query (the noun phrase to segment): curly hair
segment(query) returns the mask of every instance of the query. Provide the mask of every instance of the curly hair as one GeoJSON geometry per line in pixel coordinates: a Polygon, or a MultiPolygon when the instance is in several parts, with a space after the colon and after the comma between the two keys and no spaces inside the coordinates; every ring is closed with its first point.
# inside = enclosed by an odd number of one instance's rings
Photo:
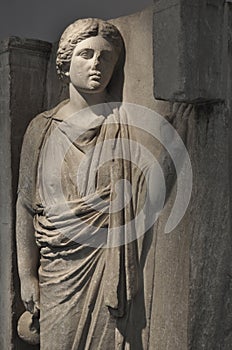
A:
{"type": "Polygon", "coordinates": [[[60,40],[58,49],[57,54],[56,65],[57,73],[60,79],[64,78],[66,73],[69,69],[70,64],[73,52],[77,44],[86,39],[93,36],[101,35],[105,39],[111,43],[115,50],[119,55],[123,47],[123,40],[119,31],[115,26],[108,22],[100,19],[94,18],[89,18],[85,19],[80,19],[69,25],[63,33],[60,40]]]}

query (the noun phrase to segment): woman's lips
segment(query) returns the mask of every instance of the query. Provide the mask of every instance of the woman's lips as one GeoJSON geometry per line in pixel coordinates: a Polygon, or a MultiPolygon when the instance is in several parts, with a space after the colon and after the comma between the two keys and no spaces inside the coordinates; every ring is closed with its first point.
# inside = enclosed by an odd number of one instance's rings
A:
{"type": "Polygon", "coordinates": [[[91,72],[89,76],[90,76],[90,78],[98,80],[100,80],[101,76],[101,72],[97,71],[92,71],[94,72],[91,72]]]}

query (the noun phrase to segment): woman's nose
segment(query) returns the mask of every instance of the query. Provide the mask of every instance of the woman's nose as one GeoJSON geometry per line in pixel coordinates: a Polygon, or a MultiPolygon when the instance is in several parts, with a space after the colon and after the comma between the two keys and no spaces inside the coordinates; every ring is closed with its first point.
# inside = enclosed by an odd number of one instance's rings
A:
{"type": "Polygon", "coordinates": [[[96,67],[100,64],[100,54],[98,53],[96,53],[93,58],[93,67],[97,68],[96,67]]]}

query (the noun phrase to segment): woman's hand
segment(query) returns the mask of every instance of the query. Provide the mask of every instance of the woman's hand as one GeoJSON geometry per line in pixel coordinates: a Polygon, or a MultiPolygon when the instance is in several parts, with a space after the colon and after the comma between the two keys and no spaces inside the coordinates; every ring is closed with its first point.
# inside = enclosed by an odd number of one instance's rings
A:
{"type": "Polygon", "coordinates": [[[27,311],[28,311],[34,315],[38,315],[39,311],[39,283],[38,278],[30,276],[32,277],[28,277],[21,279],[21,297],[25,307],[27,311]]]}

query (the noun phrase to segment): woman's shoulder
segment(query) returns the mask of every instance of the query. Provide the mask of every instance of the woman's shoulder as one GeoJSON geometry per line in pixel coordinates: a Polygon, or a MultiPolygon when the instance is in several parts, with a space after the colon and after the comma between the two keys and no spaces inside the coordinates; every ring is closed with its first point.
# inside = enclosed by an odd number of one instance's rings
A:
{"type": "Polygon", "coordinates": [[[25,135],[26,137],[29,133],[30,135],[36,133],[38,136],[38,133],[43,132],[44,129],[46,129],[47,125],[50,124],[51,120],[56,114],[59,109],[66,103],[67,103],[67,100],[63,101],[54,107],[48,110],[42,112],[34,117],[30,122],[27,128],[25,135]]]}

